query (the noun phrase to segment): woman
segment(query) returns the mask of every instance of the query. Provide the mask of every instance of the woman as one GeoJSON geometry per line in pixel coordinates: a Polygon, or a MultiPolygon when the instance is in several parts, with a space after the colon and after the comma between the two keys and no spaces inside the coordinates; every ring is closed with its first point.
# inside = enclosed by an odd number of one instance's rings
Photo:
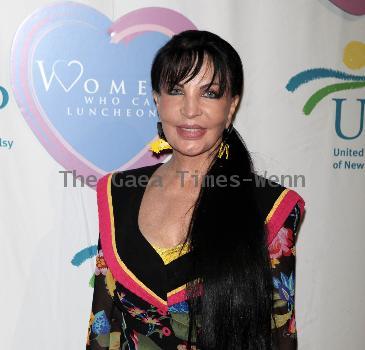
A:
{"type": "Polygon", "coordinates": [[[175,35],[158,51],[153,63],[151,74],[153,94],[159,115],[158,130],[160,139],[150,147],[157,153],[165,149],[172,149],[172,155],[168,162],[126,171],[109,173],[98,181],[97,188],[100,234],[96,267],[93,302],[86,349],[270,349],[291,350],[297,348],[294,302],[295,248],[296,235],[304,209],[304,200],[296,192],[255,174],[250,156],[242,139],[232,124],[242,94],[243,72],[240,57],[230,44],[211,32],[190,30],[175,35]]]}

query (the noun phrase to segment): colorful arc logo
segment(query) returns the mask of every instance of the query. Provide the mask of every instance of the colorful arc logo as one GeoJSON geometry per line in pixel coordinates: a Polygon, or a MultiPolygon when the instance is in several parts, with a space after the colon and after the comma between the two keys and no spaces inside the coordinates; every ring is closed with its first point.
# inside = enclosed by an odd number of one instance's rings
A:
{"type": "MultiPolygon", "coordinates": [[[[304,105],[303,112],[306,116],[310,114],[321,100],[334,92],[361,88],[365,87],[365,75],[357,75],[351,74],[337,70],[324,68],[313,68],[301,72],[292,77],[286,86],[287,91],[293,92],[301,86],[306,84],[314,80],[332,78],[347,82],[339,82],[332,84],[330,84],[320,89],[311,95],[304,105]]],[[[357,41],[349,42],[344,49],[343,62],[349,68],[353,70],[365,67],[365,44],[357,41]]]]}
{"type": "MultiPolygon", "coordinates": [[[[349,90],[360,89],[365,87],[365,76],[352,74],[346,72],[342,72],[338,70],[323,68],[313,68],[301,72],[291,78],[286,86],[287,91],[293,92],[302,85],[306,84],[314,80],[332,78],[343,81],[330,84],[320,89],[311,95],[304,105],[303,112],[305,115],[309,115],[322,99],[335,92],[349,90]]],[[[365,109],[365,99],[361,98],[356,99],[360,104],[360,108],[359,129],[350,134],[343,131],[342,126],[343,122],[342,111],[343,102],[348,98],[331,98],[335,103],[335,132],[340,139],[347,140],[352,140],[356,139],[362,134],[364,129],[365,109]]],[[[344,49],[343,62],[347,67],[353,70],[357,70],[365,67],[365,46],[362,42],[356,41],[350,41],[344,49]]],[[[354,124],[353,118],[350,122],[354,124]]]]}

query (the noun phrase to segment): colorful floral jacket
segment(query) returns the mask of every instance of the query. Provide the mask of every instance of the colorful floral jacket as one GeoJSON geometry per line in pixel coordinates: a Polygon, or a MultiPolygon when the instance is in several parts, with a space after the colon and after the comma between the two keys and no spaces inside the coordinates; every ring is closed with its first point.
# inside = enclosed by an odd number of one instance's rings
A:
{"type": "MultiPolygon", "coordinates": [[[[126,172],[118,172],[105,175],[98,181],[97,192],[99,215],[99,237],[94,278],[94,291],[86,344],[86,350],[114,350],[137,349],[143,350],[172,349],[182,350],[186,349],[189,321],[185,290],[186,282],[190,280],[191,257],[187,249],[179,255],[176,251],[162,252],[150,244],[139,230],[138,223],[138,210],[144,191],[132,187],[128,193],[118,185],[126,172]]],[[[295,319],[295,245],[305,203],[301,196],[293,190],[279,186],[264,190],[262,186],[258,186],[257,198],[261,201],[268,233],[268,245],[272,268],[274,295],[272,330],[277,336],[279,344],[278,350],[297,350],[297,333],[295,319]]],[[[154,165],[132,170],[150,176],[162,162],[154,165]]]]}

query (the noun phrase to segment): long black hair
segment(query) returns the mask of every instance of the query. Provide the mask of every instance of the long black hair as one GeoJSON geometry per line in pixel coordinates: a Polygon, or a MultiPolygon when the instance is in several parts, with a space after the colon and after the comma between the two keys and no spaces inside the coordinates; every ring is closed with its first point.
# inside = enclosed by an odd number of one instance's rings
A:
{"type": "MultiPolygon", "coordinates": [[[[189,311],[189,326],[188,349],[193,341],[199,349],[234,350],[263,350],[272,349],[272,335],[271,331],[273,296],[272,277],[267,245],[267,234],[264,224],[264,218],[258,207],[253,186],[255,186],[253,161],[242,138],[233,126],[231,133],[221,140],[229,145],[229,157],[218,158],[217,148],[211,151],[214,156],[206,174],[206,179],[217,179],[219,175],[224,176],[227,186],[203,182],[197,199],[195,203],[185,243],[189,243],[193,259],[194,279],[187,284],[189,311]]],[[[219,79],[220,95],[227,92],[233,96],[242,96],[243,86],[243,70],[240,56],[230,44],[215,34],[207,31],[189,30],[173,36],[157,53],[152,64],[151,77],[152,89],[158,93],[164,88],[171,89],[178,83],[192,79],[198,74],[206,57],[214,70],[212,81],[219,79]]]]}

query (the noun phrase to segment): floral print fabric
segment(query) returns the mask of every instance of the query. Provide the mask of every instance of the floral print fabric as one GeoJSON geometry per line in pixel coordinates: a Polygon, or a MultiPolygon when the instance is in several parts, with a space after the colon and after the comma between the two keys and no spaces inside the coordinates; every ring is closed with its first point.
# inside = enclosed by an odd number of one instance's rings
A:
{"type": "MultiPolygon", "coordinates": [[[[102,248],[99,241],[94,280],[94,287],[92,307],[87,335],[86,350],[112,350],[141,349],[145,350],[172,349],[182,350],[186,348],[188,324],[188,310],[186,301],[170,306],[167,313],[142,299],[131,292],[114,278],[104,259],[102,248]]],[[[271,261],[274,291],[274,298],[272,328],[278,343],[278,350],[292,350],[297,349],[297,333],[295,319],[295,246],[301,214],[297,203],[268,247],[271,261]]]]}

